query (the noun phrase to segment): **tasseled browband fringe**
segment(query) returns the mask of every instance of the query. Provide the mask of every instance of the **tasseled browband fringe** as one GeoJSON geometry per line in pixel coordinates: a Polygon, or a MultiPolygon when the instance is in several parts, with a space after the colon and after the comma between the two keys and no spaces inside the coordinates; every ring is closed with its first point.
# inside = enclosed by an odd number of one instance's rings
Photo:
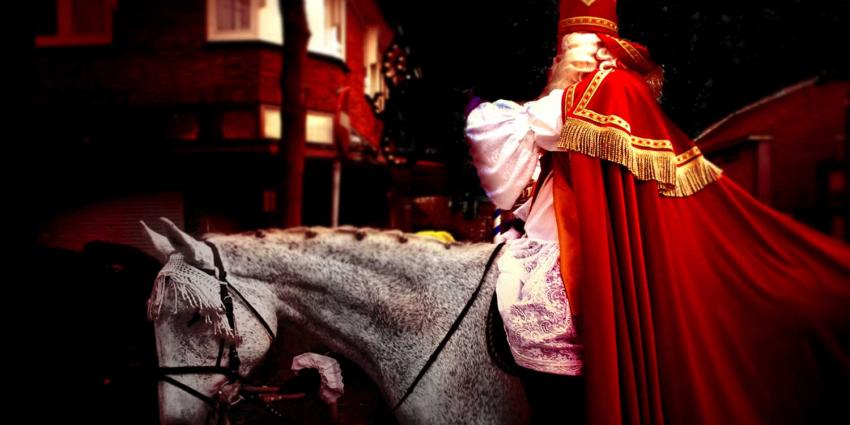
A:
{"type": "Polygon", "coordinates": [[[236,330],[230,328],[224,313],[224,307],[219,294],[219,282],[214,278],[200,271],[185,262],[181,256],[173,255],[157,276],[151,296],[147,303],[149,320],[155,320],[163,313],[174,315],[187,310],[197,312],[210,327],[215,336],[223,338],[228,341],[240,341],[236,330]]]}
{"type": "Polygon", "coordinates": [[[601,127],[573,118],[567,118],[562,130],[557,147],[562,150],[574,151],[593,157],[617,163],[625,167],[640,180],[653,180],[658,182],[661,195],[671,197],[682,197],[692,195],[717,179],[722,171],[701,155],[682,166],[677,167],[677,159],[675,153],[668,151],[658,151],[639,149],[632,146],[630,134],[623,130],[610,127],[601,127]]]}

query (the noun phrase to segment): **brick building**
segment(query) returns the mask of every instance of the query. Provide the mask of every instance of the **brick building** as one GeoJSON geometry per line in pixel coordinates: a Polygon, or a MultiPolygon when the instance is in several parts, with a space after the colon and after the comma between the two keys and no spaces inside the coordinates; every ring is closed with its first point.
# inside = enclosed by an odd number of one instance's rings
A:
{"type": "MultiPolygon", "coordinates": [[[[282,23],[278,0],[85,0],[45,0],[38,4],[34,56],[36,121],[43,124],[33,129],[34,169],[50,183],[32,187],[42,206],[39,241],[45,245],[77,250],[89,240],[101,240],[143,247],[137,220],[166,216],[193,232],[238,230],[275,224],[275,190],[280,176],[277,141],[280,133],[282,23]]],[[[304,0],[311,32],[304,89],[307,108],[308,148],[305,178],[304,223],[330,225],[333,161],[339,158],[339,142],[344,141],[352,148],[342,167],[340,222],[361,225],[383,225],[386,221],[386,167],[381,165],[380,139],[383,127],[378,115],[388,94],[381,70],[382,55],[395,37],[374,0],[304,0]]]]}

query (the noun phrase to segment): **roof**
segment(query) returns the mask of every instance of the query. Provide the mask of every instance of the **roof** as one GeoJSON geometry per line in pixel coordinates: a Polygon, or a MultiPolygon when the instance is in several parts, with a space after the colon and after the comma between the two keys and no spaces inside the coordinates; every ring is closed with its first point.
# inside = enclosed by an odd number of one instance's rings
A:
{"type": "Polygon", "coordinates": [[[814,127],[835,127],[839,131],[843,130],[844,122],[837,122],[836,117],[844,117],[850,90],[850,81],[841,81],[821,82],[815,77],[782,89],[774,94],[757,101],[733,113],[710,126],[695,139],[701,150],[708,152],[748,140],[768,140],[781,133],[790,125],[814,127]],[[822,112],[841,110],[840,114],[822,112]]]}

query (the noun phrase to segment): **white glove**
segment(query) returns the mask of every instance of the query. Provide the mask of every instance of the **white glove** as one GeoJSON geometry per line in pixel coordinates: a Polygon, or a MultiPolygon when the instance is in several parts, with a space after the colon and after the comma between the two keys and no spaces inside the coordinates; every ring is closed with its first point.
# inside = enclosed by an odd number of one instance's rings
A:
{"type": "Polygon", "coordinates": [[[343,395],[344,391],[343,381],[339,364],[336,360],[330,357],[308,352],[294,357],[292,363],[291,370],[296,371],[307,368],[312,368],[318,370],[320,377],[320,384],[319,395],[323,402],[327,404],[334,404],[343,395]]]}

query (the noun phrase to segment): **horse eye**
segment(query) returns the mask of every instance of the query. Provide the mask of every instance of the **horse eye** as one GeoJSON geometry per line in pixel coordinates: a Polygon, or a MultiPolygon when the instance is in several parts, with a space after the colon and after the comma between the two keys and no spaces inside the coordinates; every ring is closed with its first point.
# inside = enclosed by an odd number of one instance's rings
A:
{"type": "Polygon", "coordinates": [[[201,316],[199,312],[197,310],[187,323],[187,327],[191,327],[195,324],[201,320],[201,316]]]}

